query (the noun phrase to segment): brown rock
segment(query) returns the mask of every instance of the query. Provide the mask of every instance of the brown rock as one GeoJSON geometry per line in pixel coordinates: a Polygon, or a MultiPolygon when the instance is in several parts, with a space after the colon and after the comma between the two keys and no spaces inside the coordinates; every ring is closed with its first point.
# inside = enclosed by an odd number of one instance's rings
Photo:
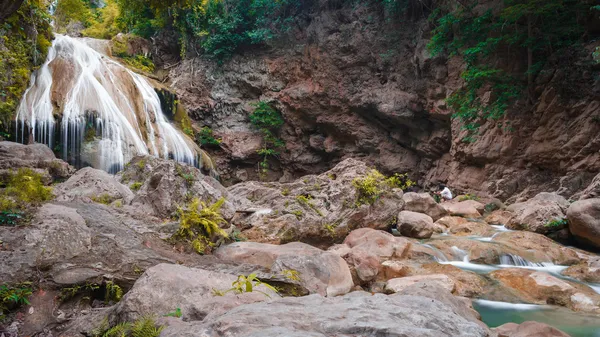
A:
{"type": "Polygon", "coordinates": [[[477,205],[473,203],[473,200],[469,200],[460,202],[452,201],[444,202],[441,204],[446,210],[450,215],[475,218],[481,217],[480,213],[477,209],[477,205]]]}
{"type": "Polygon", "coordinates": [[[531,259],[532,258],[537,262],[552,262],[561,265],[570,265],[578,263],[581,259],[576,251],[570,248],[561,245],[543,235],[535,233],[522,231],[513,231],[500,233],[494,237],[494,242],[501,243],[505,245],[523,251],[519,254],[525,256],[528,251],[531,259]],[[531,256],[532,253],[536,256],[531,256]]]}
{"type": "Polygon", "coordinates": [[[552,221],[566,219],[565,213],[569,205],[568,201],[564,197],[551,193],[540,193],[533,198],[525,202],[517,203],[508,206],[507,210],[515,213],[508,222],[507,227],[513,229],[521,229],[538,233],[545,234],[562,229],[566,226],[547,226],[552,221]]]}
{"type": "Polygon", "coordinates": [[[512,323],[507,323],[491,330],[498,333],[498,337],[569,337],[569,335],[557,329],[546,324],[532,321],[527,321],[520,324],[512,323]]]}
{"type": "Polygon", "coordinates": [[[402,235],[409,237],[422,239],[431,237],[433,233],[433,221],[431,217],[427,215],[419,213],[408,211],[402,211],[398,216],[398,221],[397,223],[398,229],[402,235]]]}
{"type": "Polygon", "coordinates": [[[438,224],[444,226],[445,228],[449,228],[457,226],[465,223],[469,221],[465,219],[466,218],[455,216],[445,216],[435,222],[435,224],[438,224]]]}
{"type": "Polygon", "coordinates": [[[491,225],[502,225],[506,226],[513,215],[513,213],[508,211],[502,210],[495,210],[487,216],[485,217],[485,221],[491,225]]]}
{"type": "Polygon", "coordinates": [[[581,200],[574,203],[568,208],[567,217],[569,224],[569,230],[575,237],[578,240],[585,244],[600,248],[600,199],[596,198],[593,199],[581,200]]]}
{"type": "Polygon", "coordinates": [[[405,203],[404,210],[409,211],[427,214],[435,221],[441,218],[447,213],[445,209],[439,204],[427,193],[418,193],[410,192],[403,195],[403,199],[405,203]]]}

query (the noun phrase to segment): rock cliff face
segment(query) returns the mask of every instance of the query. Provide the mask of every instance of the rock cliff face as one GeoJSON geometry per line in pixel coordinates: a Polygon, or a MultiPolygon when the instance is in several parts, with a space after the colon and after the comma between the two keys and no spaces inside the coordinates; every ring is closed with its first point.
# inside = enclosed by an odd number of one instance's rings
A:
{"type": "Polygon", "coordinates": [[[600,144],[600,80],[593,77],[592,46],[588,46],[584,54],[556,56],[536,80],[537,101],[520,103],[501,120],[482,125],[475,143],[462,142],[464,135],[459,122],[453,119],[444,99],[461,85],[460,74],[462,66],[456,59],[431,58],[425,48],[430,30],[426,12],[415,10],[405,20],[390,22],[384,13],[366,5],[351,6],[322,0],[310,16],[297,20],[290,34],[263,49],[245,52],[220,66],[199,57],[186,59],[170,70],[171,83],[198,126],[209,126],[222,141],[221,149],[215,154],[225,181],[234,182],[255,178],[261,137],[249,122],[248,115],[253,109],[250,104],[260,100],[270,102],[281,111],[286,123],[280,134],[286,145],[272,165],[273,171],[268,179],[285,181],[309,173],[322,172],[347,157],[358,158],[387,172],[409,172],[423,185],[448,180],[455,189],[475,192],[513,201],[532,196],[541,191],[557,191],[568,197],[586,188],[600,168],[599,152],[600,144]]]}

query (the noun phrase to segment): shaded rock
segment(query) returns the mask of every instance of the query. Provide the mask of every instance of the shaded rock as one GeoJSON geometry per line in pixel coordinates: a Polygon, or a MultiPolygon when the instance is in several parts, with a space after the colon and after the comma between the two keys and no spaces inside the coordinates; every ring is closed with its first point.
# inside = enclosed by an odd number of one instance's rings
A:
{"type": "Polygon", "coordinates": [[[437,300],[421,296],[372,294],[363,292],[355,292],[341,297],[325,298],[319,295],[313,295],[296,298],[286,298],[268,303],[258,303],[240,306],[229,311],[225,314],[204,323],[182,323],[171,321],[169,326],[162,332],[161,337],[189,337],[204,333],[208,336],[222,336],[234,333],[238,336],[268,337],[283,336],[297,337],[306,336],[316,337],[335,336],[370,336],[394,334],[410,337],[431,337],[445,335],[471,337],[488,336],[490,331],[455,313],[453,308],[437,300]]]}
{"type": "Polygon", "coordinates": [[[585,244],[593,246],[600,249],[600,198],[581,200],[571,204],[567,211],[567,217],[570,231],[577,240],[585,244]]]}
{"type": "Polygon", "coordinates": [[[388,280],[394,278],[409,276],[412,272],[412,268],[406,264],[402,262],[398,261],[384,261],[381,265],[381,270],[382,276],[384,280],[388,280]]]}
{"type": "Polygon", "coordinates": [[[204,174],[197,168],[172,161],[149,156],[144,157],[135,157],[116,177],[124,184],[140,184],[131,203],[139,213],[149,213],[161,217],[167,217],[177,210],[178,206],[184,205],[189,202],[191,198],[198,198],[208,204],[214,203],[221,198],[227,199],[220,209],[224,219],[232,219],[236,210],[231,201],[232,197],[227,191],[217,180],[204,174]]]}
{"type": "Polygon", "coordinates": [[[439,219],[444,216],[448,212],[439,204],[427,193],[418,193],[410,192],[403,195],[403,199],[405,203],[404,210],[409,211],[427,214],[435,221],[439,219]]]}
{"type": "Polygon", "coordinates": [[[299,273],[300,283],[312,293],[317,293],[328,296],[336,296],[349,292],[353,285],[352,278],[347,263],[339,256],[299,242],[290,243],[279,246],[269,244],[250,242],[237,242],[219,248],[214,255],[225,261],[251,264],[267,268],[273,273],[282,273],[286,270],[294,270],[299,273]]]}
{"type": "Polygon", "coordinates": [[[279,297],[276,293],[264,286],[260,286],[252,292],[237,294],[233,292],[229,292],[222,296],[215,295],[214,291],[225,291],[231,288],[232,283],[238,278],[234,275],[210,271],[173,264],[160,264],[148,269],[135,283],[133,287],[116,306],[114,314],[124,321],[132,321],[147,315],[161,316],[180,308],[183,315],[183,319],[187,321],[200,321],[218,316],[233,308],[243,304],[267,301],[279,297]]]}
{"type": "Polygon", "coordinates": [[[517,268],[509,268],[491,272],[490,276],[498,281],[505,287],[512,290],[516,294],[524,301],[532,303],[543,304],[552,304],[564,306],[576,311],[583,311],[600,313],[600,296],[590,288],[584,285],[559,279],[546,273],[517,268]]]}
{"type": "Polygon", "coordinates": [[[506,226],[509,223],[510,219],[513,215],[513,213],[509,211],[501,210],[496,210],[486,216],[484,220],[489,224],[492,225],[502,225],[506,226]]]}
{"type": "Polygon", "coordinates": [[[86,167],[78,171],[66,181],[56,186],[54,190],[57,201],[68,201],[81,200],[85,201],[94,200],[101,200],[105,203],[109,203],[119,199],[128,204],[133,198],[133,194],[127,186],[121,184],[111,175],[104,171],[96,169],[90,167],[86,167]]]}
{"type": "Polygon", "coordinates": [[[478,206],[476,201],[470,200],[462,201],[458,202],[454,201],[448,201],[441,204],[447,212],[448,214],[456,216],[468,217],[477,218],[481,216],[481,215],[477,208],[478,206]]]}
{"type": "Polygon", "coordinates": [[[348,159],[341,162],[329,171],[317,176],[309,175],[290,183],[264,183],[253,181],[238,184],[229,188],[229,193],[235,197],[236,209],[243,211],[246,207],[265,211],[240,213],[233,219],[233,223],[243,229],[243,233],[252,241],[275,243],[282,243],[300,241],[327,248],[331,243],[338,242],[354,229],[362,227],[381,229],[388,229],[403,205],[401,190],[390,190],[383,194],[373,205],[357,205],[358,193],[351,181],[364,176],[371,170],[363,163],[353,159],[348,159]]]}
{"type": "Polygon", "coordinates": [[[434,227],[432,218],[429,216],[424,214],[408,211],[401,211],[398,216],[397,225],[398,229],[403,236],[422,239],[432,237],[434,227]]]}
{"type": "Polygon", "coordinates": [[[543,323],[531,321],[527,321],[520,324],[512,323],[507,323],[491,330],[498,334],[498,337],[569,337],[569,335],[555,328],[543,323]]]}
{"type": "Polygon", "coordinates": [[[555,226],[549,226],[550,221],[566,219],[566,212],[569,205],[568,201],[563,197],[557,194],[544,192],[527,201],[513,204],[507,207],[507,210],[514,213],[506,225],[507,228],[516,229],[520,229],[534,232],[544,234],[562,229],[567,225],[555,226]]]}
{"type": "Polygon", "coordinates": [[[423,282],[427,284],[436,283],[444,289],[450,292],[454,292],[456,287],[455,283],[451,278],[446,275],[442,274],[431,274],[427,275],[421,275],[404,277],[391,279],[386,282],[385,288],[386,292],[391,293],[395,293],[400,292],[412,285],[417,284],[415,283],[423,282]]]}
{"type": "Polygon", "coordinates": [[[35,170],[41,172],[46,179],[46,182],[50,182],[54,178],[66,178],[76,171],[75,169],[62,160],[56,158],[52,150],[45,145],[39,144],[23,145],[23,144],[6,141],[0,141],[0,175],[7,170],[16,170],[20,168],[30,168],[35,170]]]}

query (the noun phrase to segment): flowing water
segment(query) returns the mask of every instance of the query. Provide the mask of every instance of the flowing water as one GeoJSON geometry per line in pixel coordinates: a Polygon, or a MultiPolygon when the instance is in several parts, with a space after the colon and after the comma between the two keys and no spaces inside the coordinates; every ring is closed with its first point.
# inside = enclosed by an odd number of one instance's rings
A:
{"type": "MultiPolygon", "coordinates": [[[[556,306],[501,302],[479,299],[473,301],[474,308],[480,313],[483,321],[490,327],[496,327],[509,322],[520,323],[527,321],[536,321],[548,324],[564,331],[574,337],[600,337],[600,317],[574,312],[568,309],[556,306]]],[[[499,264],[489,265],[471,262],[467,251],[455,246],[450,247],[446,254],[441,250],[435,247],[435,240],[452,240],[452,236],[442,234],[434,237],[427,243],[420,244],[431,250],[434,258],[438,263],[452,265],[462,269],[484,275],[496,270],[507,268],[521,268],[545,272],[559,278],[586,285],[600,294],[600,284],[589,284],[561,274],[568,266],[555,265],[551,262],[532,262],[521,256],[509,253],[505,253],[499,256],[499,264]]],[[[494,242],[494,237],[503,232],[511,231],[502,226],[491,226],[495,231],[492,236],[486,237],[470,236],[463,239],[479,241],[492,245],[499,245],[494,242]]]]}
{"type": "Polygon", "coordinates": [[[199,150],[193,142],[167,121],[162,111],[160,98],[148,79],[130,70],[106,55],[107,40],[78,39],[60,35],[56,35],[46,61],[32,77],[17,112],[17,141],[24,142],[28,136],[37,142],[45,144],[61,153],[64,159],[77,166],[89,165],[111,172],[120,171],[133,156],[148,154],[194,165],[198,164],[199,150]]]}

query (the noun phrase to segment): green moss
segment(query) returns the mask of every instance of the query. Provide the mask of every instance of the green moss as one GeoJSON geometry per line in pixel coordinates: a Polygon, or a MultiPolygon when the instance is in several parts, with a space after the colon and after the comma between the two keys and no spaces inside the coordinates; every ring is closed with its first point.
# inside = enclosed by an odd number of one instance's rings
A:
{"type": "Polygon", "coordinates": [[[111,196],[107,193],[104,193],[98,196],[93,196],[91,199],[95,202],[107,205],[111,204],[112,202],[116,200],[117,199],[111,196]]]}
{"type": "Polygon", "coordinates": [[[290,192],[289,188],[283,188],[281,193],[283,196],[287,196],[291,193],[290,192]]]}
{"type": "Polygon", "coordinates": [[[131,67],[146,73],[153,73],[155,69],[155,65],[151,59],[145,56],[141,55],[137,55],[131,56],[122,57],[123,62],[131,67]]]}
{"type": "Polygon", "coordinates": [[[478,199],[480,198],[475,195],[470,194],[466,194],[458,198],[458,201],[475,200],[475,201],[480,200],[478,199]]]}
{"type": "Polygon", "coordinates": [[[130,187],[132,191],[137,191],[141,188],[143,184],[140,182],[134,182],[130,187]]]}
{"type": "Polygon", "coordinates": [[[39,173],[27,168],[22,168],[15,172],[10,172],[4,182],[5,186],[4,190],[0,192],[0,212],[26,209],[29,205],[34,205],[53,199],[52,189],[43,185],[42,181],[42,177],[39,173]]]}
{"type": "Polygon", "coordinates": [[[27,86],[32,72],[43,63],[46,57],[52,36],[52,32],[50,24],[51,19],[46,10],[46,2],[41,0],[25,0],[17,12],[13,14],[0,24],[0,132],[7,135],[9,123],[13,119],[20,100],[27,86]]]}
{"type": "Polygon", "coordinates": [[[201,145],[210,146],[218,146],[221,144],[221,140],[214,137],[212,129],[206,126],[204,126],[196,136],[196,138],[197,142],[201,145]]]}
{"type": "Polygon", "coordinates": [[[308,206],[310,208],[316,212],[319,216],[323,216],[322,212],[310,201],[313,200],[312,196],[308,195],[300,195],[296,197],[296,200],[302,205],[308,206]]]}
{"type": "Polygon", "coordinates": [[[382,196],[393,188],[406,189],[416,184],[408,178],[407,174],[399,174],[397,173],[387,178],[377,170],[372,169],[364,177],[355,178],[352,182],[352,184],[355,188],[357,192],[357,196],[356,205],[358,206],[366,204],[371,205],[375,203],[382,196]]]}
{"type": "Polygon", "coordinates": [[[294,210],[289,213],[295,215],[298,220],[301,220],[304,214],[301,210],[294,210]]]}

